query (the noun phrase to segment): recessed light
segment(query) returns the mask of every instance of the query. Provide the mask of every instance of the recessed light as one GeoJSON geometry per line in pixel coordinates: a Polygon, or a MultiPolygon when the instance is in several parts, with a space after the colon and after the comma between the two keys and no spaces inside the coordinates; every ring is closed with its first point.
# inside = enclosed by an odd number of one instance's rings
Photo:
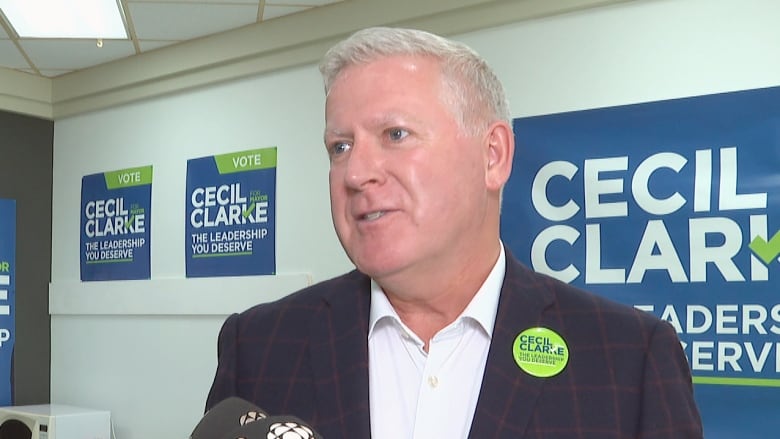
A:
{"type": "Polygon", "coordinates": [[[120,6],[116,0],[80,0],[76,1],[50,0],[0,0],[0,8],[20,38],[79,38],[128,39],[121,13],[120,6]]]}

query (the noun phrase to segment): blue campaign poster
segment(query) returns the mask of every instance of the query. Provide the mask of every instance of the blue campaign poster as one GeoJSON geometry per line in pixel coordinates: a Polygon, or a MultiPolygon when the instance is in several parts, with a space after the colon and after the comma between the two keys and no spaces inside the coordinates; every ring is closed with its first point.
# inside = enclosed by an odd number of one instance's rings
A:
{"type": "Polygon", "coordinates": [[[187,160],[185,237],[186,277],[261,275],[272,275],[276,272],[275,249],[276,147],[271,147],[187,160]]]}
{"type": "Polygon", "coordinates": [[[0,407],[13,404],[13,397],[12,368],[15,334],[15,259],[16,237],[16,205],[15,200],[5,199],[0,199],[0,407]]]}
{"type": "Polygon", "coordinates": [[[82,177],[81,212],[81,239],[80,252],[82,281],[150,279],[150,250],[152,166],[144,166],[90,175],[82,177]]]}
{"type": "Polygon", "coordinates": [[[515,254],[536,270],[654,314],[676,327],[692,372],[696,396],[708,439],[776,437],[780,428],[780,329],[780,137],[780,87],[515,119],[514,126],[517,149],[512,176],[504,192],[502,238],[515,254]]]}

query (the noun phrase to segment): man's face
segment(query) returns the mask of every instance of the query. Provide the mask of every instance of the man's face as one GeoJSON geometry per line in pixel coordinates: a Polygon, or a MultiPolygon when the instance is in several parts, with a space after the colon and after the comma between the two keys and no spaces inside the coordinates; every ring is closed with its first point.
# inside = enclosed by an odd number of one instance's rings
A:
{"type": "Polygon", "coordinates": [[[333,83],[327,98],[325,141],[331,161],[330,184],[332,216],[337,234],[349,257],[360,270],[376,279],[423,270],[433,270],[458,258],[469,258],[470,242],[482,235],[488,196],[485,184],[485,155],[478,138],[463,132],[453,111],[443,103],[451,101],[437,61],[431,58],[414,56],[393,56],[362,65],[353,65],[342,71],[333,83]]]}

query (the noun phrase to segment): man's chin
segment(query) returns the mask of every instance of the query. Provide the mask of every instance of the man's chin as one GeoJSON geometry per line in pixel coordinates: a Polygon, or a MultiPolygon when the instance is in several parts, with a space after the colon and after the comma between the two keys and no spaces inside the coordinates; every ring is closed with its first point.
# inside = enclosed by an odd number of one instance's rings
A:
{"type": "Polygon", "coordinates": [[[367,260],[363,259],[358,262],[353,258],[353,262],[359,271],[365,274],[380,283],[384,279],[390,278],[397,274],[401,271],[401,265],[387,260],[367,260]]]}

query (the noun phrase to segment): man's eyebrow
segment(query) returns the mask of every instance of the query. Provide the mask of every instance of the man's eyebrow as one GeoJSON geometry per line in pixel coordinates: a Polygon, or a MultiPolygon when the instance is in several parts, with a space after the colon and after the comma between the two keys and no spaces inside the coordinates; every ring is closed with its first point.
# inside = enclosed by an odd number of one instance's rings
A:
{"type": "Polygon", "coordinates": [[[336,129],[338,128],[329,128],[326,126],[323,133],[323,139],[325,139],[326,140],[328,136],[337,137],[343,137],[348,136],[348,132],[344,130],[336,129]]]}
{"type": "MultiPolygon", "coordinates": [[[[422,123],[422,121],[414,115],[406,112],[398,111],[391,111],[367,120],[367,126],[370,128],[381,128],[398,125],[407,125],[413,123],[422,123]]],[[[335,127],[330,127],[326,126],[323,133],[323,137],[326,138],[329,136],[336,137],[348,137],[352,136],[352,129],[342,129],[335,127]]]]}

